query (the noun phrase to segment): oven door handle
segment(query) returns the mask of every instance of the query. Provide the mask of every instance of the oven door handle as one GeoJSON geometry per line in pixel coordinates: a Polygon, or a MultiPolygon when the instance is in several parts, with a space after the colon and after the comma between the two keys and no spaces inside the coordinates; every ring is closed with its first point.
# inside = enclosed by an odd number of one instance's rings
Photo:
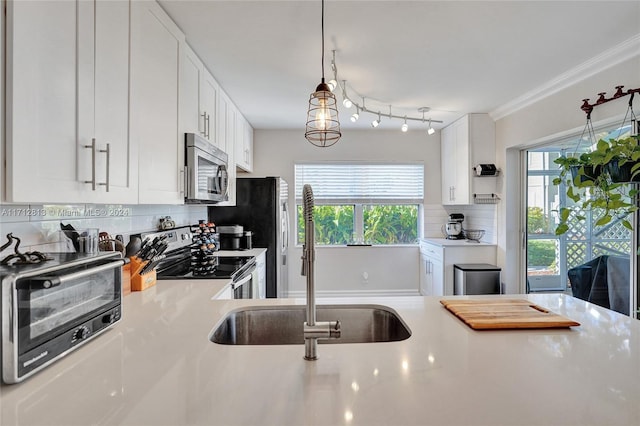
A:
{"type": "Polygon", "coordinates": [[[232,282],[231,286],[233,290],[235,290],[246,284],[250,281],[251,281],[251,274],[248,275],[240,279],[236,282],[232,282]]]}
{"type": "Polygon", "coordinates": [[[248,269],[239,277],[238,276],[237,281],[233,281],[231,285],[234,290],[251,281],[253,272],[256,268],[255,264],[248,269]]]}
{"type": "Polygon", "coordinates": [[[126,263],[126,259],[119,259],[119,260],[94,267],[81,271],[59,276],[45,276],[35,277],[27,281],[29,289],[47,289],[55,287],[67,282],[83,278],[90,275],[119,267],[120,267],[126,263]]]}

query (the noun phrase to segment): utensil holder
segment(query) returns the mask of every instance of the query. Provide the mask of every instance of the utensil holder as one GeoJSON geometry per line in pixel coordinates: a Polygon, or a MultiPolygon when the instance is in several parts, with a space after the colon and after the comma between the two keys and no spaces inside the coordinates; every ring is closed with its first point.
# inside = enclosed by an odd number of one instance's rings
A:
{"type": "Polygon", "coordinates": [[[142,291],[156,284],[157,278],[156,270],[154,269],[144,274],[140,274],[140,272],[144,266],[149,262],[147,261],[143,261],[136,257],[131,257],[130,260],[131,280],[130,278],[131,286],[131,291],[142,291]]]}

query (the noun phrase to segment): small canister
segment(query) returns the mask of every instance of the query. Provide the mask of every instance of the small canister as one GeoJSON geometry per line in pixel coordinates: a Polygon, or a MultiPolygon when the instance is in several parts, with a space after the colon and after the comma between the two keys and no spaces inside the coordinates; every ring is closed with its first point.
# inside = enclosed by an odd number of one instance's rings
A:
{"type": "Polygon", "coordinates": [[[252,248],[252,232],[250,231],[244,231],[243,234],[241,244],[241,248],[247,250],[253,249],[252,248]]]}

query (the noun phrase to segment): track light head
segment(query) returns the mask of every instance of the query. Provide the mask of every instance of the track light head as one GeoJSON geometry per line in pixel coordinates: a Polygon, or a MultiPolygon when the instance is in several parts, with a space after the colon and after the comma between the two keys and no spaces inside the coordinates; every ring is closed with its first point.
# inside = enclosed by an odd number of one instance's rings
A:
{"type": "Polygon", "coordinates": [[[380,113],[379,111],[378,113],[378,118],[373,120],[371,124],[371,126],[375,128],[379,125],[381,120],[380,113]]]}
{"type": "Polygon", "coordinates": [[[352,122],[356,122],[359,118],[359,109],[356,105],[356,111],[355,113],[351,115],[350,119],[352,122]]]}
{"type": "Polygon", "coordinates": [[[432,126],[431,124],[431,120],[429,120],[428,125],[428,129],[427,131],[428,135],[432,135],[436,132],[435,131],[432,126]]]}
{"type": "Polygon", "coordinates": [[[353,103],[352,102],[349,98],[345,97],[343,101],[343,105],[348,109],[352,107],[353,103]]]}
{"type": "Polygon", "coordinates": [[[408,130],[407,118],[405,115],[404,122],[401,127],[401,131],[403,132],[407,132],[408,130]]]}
{"type": "Polygon", "coordinates": [[[326,84],[328,85],[331,92],[333,92],[336,87],[338,86],[338,82],[334,79],[332,79],[326,84]]]}

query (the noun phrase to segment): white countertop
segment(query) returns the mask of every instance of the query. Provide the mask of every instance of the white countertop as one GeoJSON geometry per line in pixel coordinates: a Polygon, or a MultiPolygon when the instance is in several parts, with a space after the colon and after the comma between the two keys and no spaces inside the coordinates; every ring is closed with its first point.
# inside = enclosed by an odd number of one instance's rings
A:
{"type": "Polygon", "coordinates": [[[453,247],[457,246],[472,247],[477,247],[496,246],[496,244],[480,241],[479,243],[465,240],[466,239],[453,240],[442,238],[425,238],[420,240],[427,243],[438,245],[442,247],[453,247]]]}
{"type": "Polygon", "coordinates": [[[330,299],[330,303],[379,303],[395,308],[413,332],[406,341],[386,343],[318,345],[319,361],[305,361],[303,345],[263,346],[227,346],[210,343],[207,335],[227,311],[245,305],[304,304],[303,300],[288,299],[212,301],[221,284],[210,280],[161,281],[146,291],[134,293],[124,299],[123,318],[115,327],[23,383],[0,387],[0,425],[57,425],[230,425],[315,425],[411,425],[640,425],[640,322],[574,298],[558,295],[529,295],[530,300],[583,324],[572,329],[550,330],[473,331],[438,304],[439,298],[419,297],[330,299]]]}
{"type": "Polygon", "coordinates": [[[268,249],[264,248],[254,248],[249,250],[224,250],[216,251],[214,255],[221,257],[257,257],[268,249]]]}

